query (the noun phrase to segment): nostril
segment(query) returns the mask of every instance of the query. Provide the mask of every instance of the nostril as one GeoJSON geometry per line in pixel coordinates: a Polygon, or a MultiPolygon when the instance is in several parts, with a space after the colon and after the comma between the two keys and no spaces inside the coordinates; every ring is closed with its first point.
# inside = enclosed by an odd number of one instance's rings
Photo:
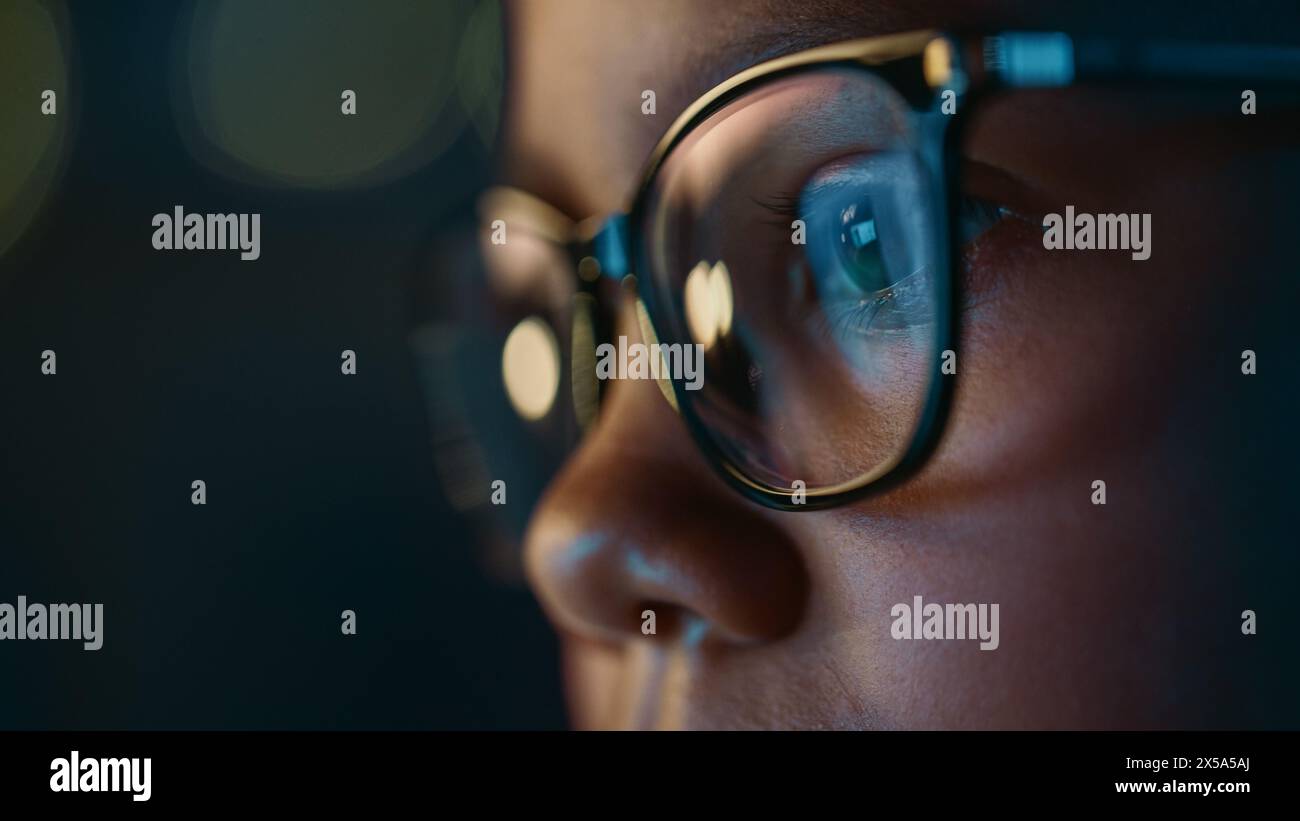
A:
{"type": "Polygon", "coordinates": [[[647,600],[640,605],[638,614],[640,635],[646,638],[666,639],[675,641],[685,637],[691,625],[699,623],[703,621],[699,615],[691,612],[676,604],[660,600],[647,600]]]}
{"type": "Polygon", "coordinates": [[[761,520],[742,521],[748,510],[729,520],[697,511],[691,517],[655,518],[635,530],[648,535],[639,539],[625,521],[617,532],[597,512],[603,508],[589,508],[581,518],[541,509],[530,530],[527,563],[531,582],[551,618],[566,630],[595,639],[619,641],[653,638],[659,642],[692,643],[708,640],[739,646],[778,639],[792,632],[801,621],[808,592],[807,576],[799,555],[784,533],[761,520]]]}

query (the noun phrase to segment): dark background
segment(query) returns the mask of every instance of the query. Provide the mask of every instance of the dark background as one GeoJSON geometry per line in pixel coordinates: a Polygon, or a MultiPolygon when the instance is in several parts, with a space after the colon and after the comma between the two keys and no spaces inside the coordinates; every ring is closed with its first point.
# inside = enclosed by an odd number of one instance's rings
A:
{"type": "Polygon", "coordinates": [[[467,527],[444,498],[433,466],[430,426],[410,345],[412,300],[440,232],[471,217],[474,194],[487,180],[492,151],[469,128],[428,164],[390,182],[325,190],[241,181],[199,162],[182,138],[174,109],[174,38],[185,4],[82,3],[66,15],[74,47],[59,115],[71,118],[62,171],[36,218],[0,259],[0,601],[103,602],[105,647],[93,653],[70,641],[0,643],[0,728],[546,728],[563,726],[555,641],[529,592],[491,577],[467,527]],[[261,260],[246,263],[228,251],[155,252],[150,218],[179,204],[188,211],[262,213],[261,260]],[[340,351],[357,351],[358,375],[340,375],[340,351]],[[340,611],[357,611],[358,635],[340,635],[340,611]],[[57,376],[41,375],[40,354],[57,351],[57,376]],[[194,479],[207,481],[207,506],[189,502],[194,479]]]}

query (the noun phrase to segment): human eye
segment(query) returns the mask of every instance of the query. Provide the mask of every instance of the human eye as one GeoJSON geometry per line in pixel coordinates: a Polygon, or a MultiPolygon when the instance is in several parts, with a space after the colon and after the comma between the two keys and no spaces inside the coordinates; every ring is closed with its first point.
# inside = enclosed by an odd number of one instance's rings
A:
{"type": "MultiPolygon", "coordinates": [[[[850,336],[902,331],[935,322],[933,296],[933,252],[918,245],[928,236],[926,221],[932,219],[933,202],[921,182],[924,178],[911,155],[875,153],[839,159],[814,172],[797,197],[786,198],[790,213],[805,224],[806,234],[799,289],[813,320],[825,334],[850,336]]],[[[983,234],[1010,212],[996,204],[963,194],[958,209],[958,234],[963,246],[983,234]]]]}

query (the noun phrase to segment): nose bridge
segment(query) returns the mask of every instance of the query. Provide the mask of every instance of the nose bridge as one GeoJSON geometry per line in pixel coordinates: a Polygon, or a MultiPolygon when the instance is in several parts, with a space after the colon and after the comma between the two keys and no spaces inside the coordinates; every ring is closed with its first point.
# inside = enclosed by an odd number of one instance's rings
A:
{"type": "Polygon", "coordinates": [[[619,281],[630,272],[630,254],[629,219],[627,214],[616,212],[598,220],[594,228],[590,230],[590,255],[599,266],[599,274],[619,281]]]}
{"type": "MultiPolygon", "coordinates": [[[[704,632],[729,643],[749,644],[775,638],[792,631],[802,617],[807,581],[802,559],[789,534],[715,477],[678,418],[644,379],[614,382],[598,421],[553,481],[535,513],[526,541],[527,566],[534,587],[551,617],[569,633],[605,640],[686,642],[683,625],[704,625],[704,632]],[[642,635],[642,612],[656,609],[660,627],[658,635],[642,635]]],[[[632,339],[640,339],[637,320],[625,306],[619,328],[632,339]]]]}

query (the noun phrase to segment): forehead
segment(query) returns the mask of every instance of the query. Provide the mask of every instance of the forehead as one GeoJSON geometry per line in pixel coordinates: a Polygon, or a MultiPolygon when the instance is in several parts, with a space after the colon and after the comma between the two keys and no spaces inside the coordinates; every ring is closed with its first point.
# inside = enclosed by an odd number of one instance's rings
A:
{"type": "Polygon", "coordinates": [[[517,2],[508,11],[510,66],[503,150],[506,174],[511,182],[534,191],[578,218],[621,207],[642,163],[666,128],[695,98],[740,69],[778,55],[866,33],[912,27],[886,4],[863,2],[789,4],[767,0],[733,0],[724,4],[691,0],[652,0],[638,3],[603,0],[565,0],[559,3],[517,2]],[[643,113],[643,93],[654,92],[655,113],[643,113]]]}
{"type": "Polygon", "coordinates": [[[722,4],[703,0],[566,0],[546,3],[523,1],[507,6],[509,73],[502,150],[505,180],[540,195],[576,219],[624,207],[643,161],[678,114],[696,98],[739,70],[773,57],[840,40],[924,28],[1057,28],[1113,34],[1148,34],[1192,39],[1269,38],[1279,32],[1297,32],[1298,11],[1240,11],[1224,20],[1221,3],[1154,2],[1128,5],[1117,18],[1114,8],[1065,10],[1062,4],[961,0],[921,3],[899,0],[731,0],[722,4]],[[643,94],[654,91],[655,113],[643,113],[643,94]]]}

